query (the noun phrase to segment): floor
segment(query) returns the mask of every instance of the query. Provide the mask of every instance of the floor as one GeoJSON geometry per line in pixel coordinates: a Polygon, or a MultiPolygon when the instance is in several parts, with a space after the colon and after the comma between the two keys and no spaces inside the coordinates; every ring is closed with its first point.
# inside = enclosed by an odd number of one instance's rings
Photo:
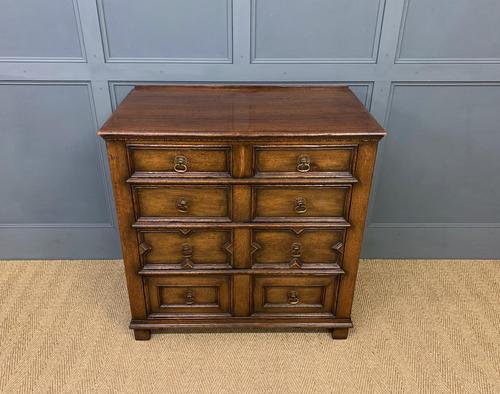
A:
{"type": "Polygon", "coordinates": [[[354,327],[347,341],[333,341],[328,331],[223,331],[179,332],[154,335],[149,342],[136,342],[128,328],[129,310],[121,261],[34,261],[0,262],[0,393],[347,393],[500,393],[500,261],[448,261],[366,260],[361,263],[353,313],[354,327]]]}

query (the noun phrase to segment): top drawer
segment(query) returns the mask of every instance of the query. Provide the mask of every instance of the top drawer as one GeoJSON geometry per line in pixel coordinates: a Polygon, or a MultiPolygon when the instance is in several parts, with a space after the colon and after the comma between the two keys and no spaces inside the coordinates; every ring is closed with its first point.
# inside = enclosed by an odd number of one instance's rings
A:
{"type": "Polygon", "coordinates": [[[200,176],[214,176],[218,177],[223,176],[230,176],[231,162],[231,146],[225,146],[172,145],[148,144],[131,144],[127,146],[129,161],[130,173],[136,177],[164,177],[189,176],[193,177],[200,176]]]}
{"type": "Polygon", "coordinates": [[[281,176],[285,175],[295,177],[352,176],[356,153],[356,145],[305,145],[303,146],[256,146],[254,149],[254,159],[255,175],[269,177],[281,176]]]}

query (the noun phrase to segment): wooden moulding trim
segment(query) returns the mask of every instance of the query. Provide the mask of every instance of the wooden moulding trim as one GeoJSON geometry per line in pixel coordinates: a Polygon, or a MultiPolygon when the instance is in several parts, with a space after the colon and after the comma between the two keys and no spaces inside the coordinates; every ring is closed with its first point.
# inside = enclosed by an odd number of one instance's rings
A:
{"type": "Polygon", "coordinates": [[[271,228],[306,228],[308,227],[333,229],[338,228],[348,228],[351,226],[349,222],[342,218],[337,219],[339,220],[326,222],[281,222],[277,223],[275,222],[245,223],[223,222],[196,222],[162,221],[151,221],[140,219],[132,225],[133,228],[144,229],[167,229],[172,228],[176,229],[183,228],[236,228],[262,228],[266,229],[271,228]]]}
{"type": "Polygon", "coordinates": [[[178,140],[184,138],[192,140],[194,139],[205,138],[209,139],[218,138],[228,141],[236,140],[271,139],[292,138],[317,139],[324,138],[328,139],[335,138],[357,138],[365,140],[371,139],[378,140],[388,134],[384,131],[352,132],[341,132],[315,131],[313,137],[310,133],[304,132],[299,132],[287,133],[286,131],[260,132],[253,132],[249,133],[245,131],[220,132],[214,131],[201,131],[197,130],[189,131],[145,131],[141,132],[133,131],[111,130],[99,130],[96,135],[108,140],[140,139],[147,138],[152,140],[157,139],[174,138],[178,140]]]}
{"type": "Polygon", "coordinates": [[[341,275],[346,274],[344,270],[338,266],[337,267],[316,269],[311,268],[291,269],[280,269],[266,268],[262,269],[258,268],[246,269],[208,269],[198,268],[186,270],[180,269],[171,269],[167,270],[163,269],[142,268],[138,273],[139,275],[148,276],[180,275],[195,275],[222,274],[226,275],[237,274],[264,275],[284,275],[291,276],[295,275],[300,276],[322,276],[341,275]]]}
{"type": "Polygon", "coordinates": [[[222,327],[230,329],[233,328],[352,328],[353,326],[351,319],[345,318],[333,318],[313,319],[309,318],[306,320],[286,319],[275,317],[260,318],[256,317],[222,317],[218,319],[213,318],[211,319],[188,319],[184,318],[176,319],[171,318],[167,319],[149,320],[132,320],[129,327],[132,329],[159,329],[164,328],[168,329],[183,328],[207,328],[222,327]]]}
{"type": "Polygon", "coordinates": [[[208,177],[204,178],[186,177],[188,178],[174,177],[156,176],[151,175],[147,177],[142,175],[133,175],[125,181],[130,184],[217,184],[264,184],[268,185],[291,184],[317,184],[318,182],[322,184],[354,184],[359,181],[352,176],[324,177],[319,176],[309,177],[291,177],[287,178],[267,177],[261,176],[257,178],[232,178],[228,177],[220,178],[212,178],[208,177]]]}

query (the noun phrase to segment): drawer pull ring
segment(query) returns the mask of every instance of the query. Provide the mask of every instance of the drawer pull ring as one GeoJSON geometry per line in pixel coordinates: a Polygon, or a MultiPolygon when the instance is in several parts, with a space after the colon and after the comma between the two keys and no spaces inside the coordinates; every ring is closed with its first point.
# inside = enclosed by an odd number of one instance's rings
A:
{"type": "Polygon", "coordinates": [[[301,255],[301,244],[297,242],[295,242],[292,244],[291,251],[291,256],[295,258],[299,258],[301,255]]]}
{"type": "Polygon", "coordinates": [[[185,302],[187,305],[191,305],[195,303],[194,294],[192,290],[191,289],[187,289],[189,290],[186,290],[185,295],[184,293],[185,302]]]}
{"type": "Polygon", "coordinates": [[[288,303],[292,305],[295,305],[299,303],[300,302],[298,294],[296,291],[288,291],[287,295],[288,297],[288,303]]]}
{"type": "Polygon", "coordinates": [[[306,155],[303,155],[299,157],[297,161],[297,171],[302,172],[309,172],[311,168],[311,162],[310,157],[306,155]]]}
{"type": "Polygon", "coordinates": [[[187,171],[188,167],[187,166],[187,159],[185,156],[179,155],[180,156],[176,156],[174,160],[174,171],[179,173],[183,173],[187,171]]]}
{"type": "Polygon", "coordinates": [[[183,258],[181,264],[181,268],[184,269],[192,269],[194,266],[193,260],[192,262],[193,249],[192,245],[191,245],[187,243],[183,243],[181,249],[182,247],[182,254],[183,258]]]}
{"type": "Polygon", "coordinates": [[[304,213],[307,211],[306,202],[305,198],[301,197],[297,197],[295,201],[295,211],[300,214],[304,213]]]}
{"type": "Polygon", "coordinates": [[[182,197],[178,199],[176,205],[178,211],[184,213],[185,213],[188,211],[188,207],[189,205],[187,199],[186,199],[182,197]]]}
{"type": "Polygon", "coordinates": [[[302,268],[303,263],[301,259],[300,259],[302,252],[301,248],[301,244],[297,242],[294,242],[291,247],[291,254],[292,258],[289,263],[289,267],[291,268],[298,269],[302,268]]]}

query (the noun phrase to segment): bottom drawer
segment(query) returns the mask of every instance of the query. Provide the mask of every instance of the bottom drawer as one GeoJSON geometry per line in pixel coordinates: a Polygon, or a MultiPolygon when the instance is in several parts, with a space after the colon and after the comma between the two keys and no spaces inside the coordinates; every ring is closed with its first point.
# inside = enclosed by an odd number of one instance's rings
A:
{"type": "Polygon", "coordinates": [[[310,275],[306,276],[288,276],[255,276],[253,280],[253,315],[291,315],[310,314],[326,316],[333,316],[336,302],[337,284],[340,276],[314,276],[310,275]]]}
{"type": "Polygon", "coordinates": [[[208,275],[204,276],[192,275],[170,275],[166,276],[153,276],[144,278],[149,313],[149,317],[161,317],[171,315],[190,315],[194,317],[210,315],[211,316],[217,315],[230,316],[231,308],[230,284],[231,282],[230,275],[208,275]]]}

